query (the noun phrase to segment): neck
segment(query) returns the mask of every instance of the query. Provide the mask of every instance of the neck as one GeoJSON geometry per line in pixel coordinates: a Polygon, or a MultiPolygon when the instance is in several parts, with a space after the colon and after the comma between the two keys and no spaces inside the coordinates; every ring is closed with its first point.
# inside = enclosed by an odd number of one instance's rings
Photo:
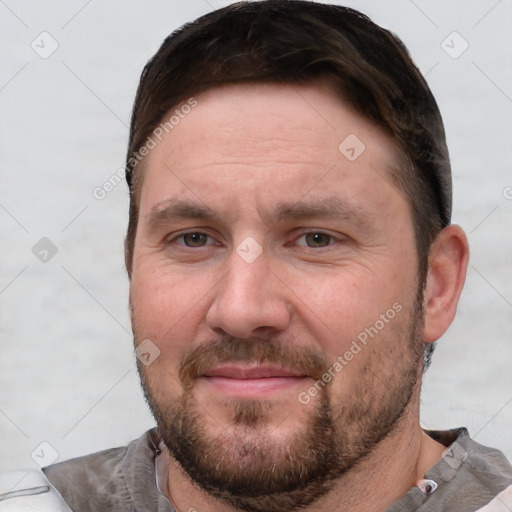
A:
{"type": "MultiPolygon", "coordinates": [[[[379,443],[370,455],[337,481],[336,485],[329,493],[307,508],[301,509],[305,512],[334,512],[358,510],[364,512],[382,512],[388,509],[391,504],[405,494],[439,459],[445,447],[435,441],[423,432],[418,421],[418,410],[417,406],[412,410],[406,410],[399,423],[392,433],[379,443]]],[[[195,485],[176,462],[165,451],[169,464],[168,486],[172,501],[178,512],[186,512],[198,510],[202,512],[238,512],[240,511],[209,496],[195,485]]]]}

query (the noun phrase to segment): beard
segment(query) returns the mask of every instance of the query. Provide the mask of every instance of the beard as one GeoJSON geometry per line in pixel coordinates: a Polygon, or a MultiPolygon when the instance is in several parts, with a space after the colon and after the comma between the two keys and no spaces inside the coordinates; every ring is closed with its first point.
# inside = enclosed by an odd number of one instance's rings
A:
{"type": "Polygon", "coordinates": [[[197,486],[211,496],[240,510],[251,512],[289,512],[306,507],[327,494],[340,478],[368,457],[380,442],[395,431],[421,381],[423,307],[416,299],[408,322],[401,322],[386,335],[382,333],[361,350],[373,352],[337,395],[333,396],[331,383],[319,388],[317,397],[299,413],[302,417],[294,422],[295,429],[279,438],[275,417],[283,411],[279,404],[264,400],[225,399],[218,404],[229,413],[230,419],[225,425],[216,424],[207,410],[194,396],[194,381],[206,369],[223,362],[276,363],[289,368],[299,369],[319,380],[329,367],[322,354],[303,348],[286,346],[268,338],[237,339],[228,336],[190,349],[181,358],[179,376],[182,392],[179,397],[170,396],[158,386],[158,379],[151,379],[146,368],[137,362],[145,397],[156,420],[159,432],[170,455],[197,486]],[[372,343],[380,344],[379,350],[372,343]]]}

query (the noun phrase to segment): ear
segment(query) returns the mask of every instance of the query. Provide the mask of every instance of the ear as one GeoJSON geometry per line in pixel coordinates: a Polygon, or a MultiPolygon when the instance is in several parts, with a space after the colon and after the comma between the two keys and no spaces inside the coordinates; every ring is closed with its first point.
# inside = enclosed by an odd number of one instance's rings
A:
{"type": "Polygon", "coordinates": [[[128,239],[128,235],[127,235],[124,241],[124,252],[125,268],[126,268],[129,280],[131,281],[132,272],[133,256],[133,241],[131,244],[128,239]]]}
{"type": "Polygon", "coordinates": [[[465,280],[469,256],[469,248],[466,236],[462,228],[456,225],[450,225],[442,230],[433,242],[429,256],[429,265],[426,285],[424,295],[425,320],[422,339],[426,342],[433,342],[440,338],[448,328],[454,317],[465,280]]]}

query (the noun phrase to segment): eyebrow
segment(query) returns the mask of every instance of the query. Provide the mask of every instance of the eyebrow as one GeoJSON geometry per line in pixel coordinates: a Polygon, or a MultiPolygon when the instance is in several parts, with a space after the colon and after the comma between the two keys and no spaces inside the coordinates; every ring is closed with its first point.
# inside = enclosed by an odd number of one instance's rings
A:
{"type": "Polygon", "coordinates": [[[155,230],[162,226],[167,225],[177,220],[200,220],[221,222],[220,217],[210,208],[203,204],[197,204],[179,199],[177,200],[171,200],[164,203],[160,203],[151,208],[150,212],[146,217],[145,222],[150,230],[155,230]]]}
{"type": "Polygon", "coordinates": [[[318,200],[299,201],[294,203],[283,202],[276,205],[274,215],[277,222],[289,219],[299,220],[304,219],[327,218],[333,218],[361,223],[369,223],[372,217],[367,211],[351,202],[336,196],[331,196],[318,200]]]}
{"type": "MultiPolygon", "coordinates": [[[[323,199],[303,200],[292,202],[278,202],[268,216],[270,223],[279,223],[291,220],[335,219],[352,222],[362,228],[368,228],[372,223],[374,216],[366,210],[351,202],[336,196],[331,196],[323,199]]],[[[197,220],[215,222],[221,224],[225,223],[220,215],[204,204],[196,203],[179,199],[173,199],[154,206],[146,217],[146,225],[151,230],[155,230],[178,220],[197,220]]]]}

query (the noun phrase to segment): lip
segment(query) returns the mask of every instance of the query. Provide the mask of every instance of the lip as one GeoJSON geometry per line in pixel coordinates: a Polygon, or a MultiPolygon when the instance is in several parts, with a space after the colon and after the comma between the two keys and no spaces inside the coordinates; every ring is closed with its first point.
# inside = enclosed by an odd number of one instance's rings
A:
{"type": "Polygon", "coordinates": [[[287,390],[303,383],[309,376],[300,371],[281,367],[277,365],[270,365],[266,364],[256,365],[247,365],[223,364],[207,370],[201,375],[200,380],[205,382],[220,393],[242,397],[253,396],[261,396],[280,391],[287,390]]]}
{"type": "Polygon", "coordinates": [[[219,377],[236,379],[241,380],[272,378],[282,378],[305,377],[307,376],[303,372],[291,369],[284,368],[277,365],[264,364],[258,365],[246,365],[224,364],[212,368],[205,371],[202,376],[205,377],[219,377]]]}

